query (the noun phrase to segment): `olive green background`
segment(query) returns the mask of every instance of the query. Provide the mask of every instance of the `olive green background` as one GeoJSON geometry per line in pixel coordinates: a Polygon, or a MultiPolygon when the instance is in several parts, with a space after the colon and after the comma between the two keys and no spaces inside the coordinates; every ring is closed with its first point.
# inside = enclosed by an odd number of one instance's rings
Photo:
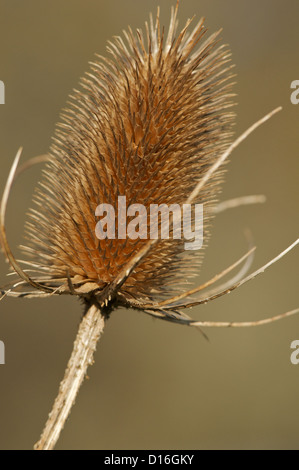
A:
{"type": "MultiPolygon", "coordinates": [[[[210,341],[205,341],[198,331],[153,319],[141,313],[120,309],[112,314],[95,356],[95,365],[89,369],[90,380],[86,381],[56,449],[236,449],[299,449],[299,367],[290,363],[290,343],[299,337],[299,317],[253,329],[215,329],[207,331],[210,341]]],[[[206,280],[242,255],[247,249],[243,228],[250,227],[258,248],[252,269],[257,269],[298,237],[299,106],[290,103],[290,83],[299,77],[298,55],[299,37],[298,23],[299,5],[298,0],[181,0],[179,15],[181,27],[191,15],[205,16],[210,34],[223,26],[223,42],[230,44],[237,73],[237,134],[276,106],[282,105],[284,110],[257,131],[232,154],[221,200],[243,195],[263,194],[267,196],[267,204],[235,209],[218,215],[197,283],[206,280]]],[[[175,0],[146,0],[74,1],[0,0],[0,78],[6,84],[6,104],[0,107],[0,189],[3,187],[18,146],[24,146],[23,161],[48,150],[55,123],[71,89],[76,86],[94,52],[105,54],[106,41],[130,24],[134,28],[143,26],[148,14],[161,4],[162,23],[168,26],[170,7],[175,0]]],[[[0,305],[0,338],[6,345],[6,364],[0,366],[0,449],[30,449],[38,438],[55,396],[69,356],[83,308],[75,298],[56,298],[44,300],[3,300],[0,305]]],[[[192,316],[198,319],[221,320],[256,320],[298,307],[298,248],[267,272],[228,296],[192,310],[192,316]]],[[[16,251],[22,241],[23,223],[41,167],[36,167],[24,174],[14,187],[8,210],[7,227],[10,242],[16,251]]],[[[1,254],[1,284],[5,283],[7,267],[1,254]]]]}

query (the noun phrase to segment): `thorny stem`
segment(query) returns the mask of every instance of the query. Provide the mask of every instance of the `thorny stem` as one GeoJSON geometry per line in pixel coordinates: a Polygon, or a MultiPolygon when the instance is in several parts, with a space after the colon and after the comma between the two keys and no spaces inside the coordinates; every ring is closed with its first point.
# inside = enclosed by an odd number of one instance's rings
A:
{"type": "Polygon", "coordinates": [[[102,335],[105,324],[105,316],[101,310],[95,305],[91,305],[82,319],[79,328],[74,344],[72,353],[67,366],[64,377],[60,385],[58,394],[39,441],[34,446],[34,450],[52,450],[57,442],[71,409],[75,402],[76,397],[81,385],[83,382],[89,365],[93,364],[93,357],[98,341],[102,335]]]}

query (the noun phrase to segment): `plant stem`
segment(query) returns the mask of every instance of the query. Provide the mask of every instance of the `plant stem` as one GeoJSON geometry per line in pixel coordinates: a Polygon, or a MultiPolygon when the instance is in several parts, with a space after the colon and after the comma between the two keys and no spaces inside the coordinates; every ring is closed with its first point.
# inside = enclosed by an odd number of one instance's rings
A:
{"type": "Polygon", "coordinates": [[[97,343],[103,331],[105,324],[105,316],[97,306],[91,305],[86,312],[81,321],[71,356],[68,363],[63,380],[60,385],[59,391],[39,441],[34,446],[34,450],[52,450],[57,442],[72,407],[74,403],[78,392],[86,374],[88,366],[93,363],[93,356],[96,349],[97,343]]]}

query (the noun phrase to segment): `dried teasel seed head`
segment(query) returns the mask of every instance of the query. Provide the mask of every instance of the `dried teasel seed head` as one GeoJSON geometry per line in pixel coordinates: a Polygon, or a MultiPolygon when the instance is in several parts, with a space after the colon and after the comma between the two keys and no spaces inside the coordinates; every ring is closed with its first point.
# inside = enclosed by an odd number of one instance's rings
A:
{"type": "MultiPolygon", "coordinates": [[[[152,17],[143,34],[139,29],[135,35],[129,27],[123,38],[117,37],[109,45],[110,58],[97,57],[80,82],[80,91],[75,90],[57,128],[44,176],[35,194],[35,208],[31,210],[26,228],[27,246],[23,248],[35,269],[34,279],[47,285],[58,286],[64,283],[66,290],[74,287],[77,292],[99,292],[112,281],[147,240],[141,239],[110,239],[100,240],[96,237],[95,228],[98,219],[95,215],[96,206],[104,202],[117,207],[117,196],[126,196],[127,205],[140,202],[148,208],[150,204],[184,204],[199,181],[204,176],[230,143],[235,114],[230,110],[232,105],[230,53],[226,47],[219,45],[218,33],[206,38],[203,19],[190,31],[190,22],[177,34],[177,11],[173,9],[168,34],[160,26],[158,14],[155,26],[152,17]]],[[[157,242],[121,287],[121,293],[129,298],[146,299],[160,298],[172,291],[178,292],[198,268],[202,257],[202,250],[189,252],[184,249],[184,240],[171,239],[157,242]]],[[[204,204],[204,245],[207,241],[213,206],[217,200],[223,175],[223,166],[209,180],[193,202],[204,204]]]]}

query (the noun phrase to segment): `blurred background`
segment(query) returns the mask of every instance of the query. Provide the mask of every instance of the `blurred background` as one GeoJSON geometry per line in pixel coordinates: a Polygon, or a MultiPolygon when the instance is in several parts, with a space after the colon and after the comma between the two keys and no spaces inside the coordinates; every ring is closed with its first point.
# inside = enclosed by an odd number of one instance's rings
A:
{"type": "MultiPolygon", "coordinates": [[[[299,337],[299,317],[294,317],[263,327],[248,329],[208,330],[209,343],[196,330],[155,320],[142,313],[120,309],[112,314],[96,353],[95,360],[56,449],[299,449],[299,367],[290,363],[290,343],[299,337]]],[[[238,208],[218,215],[197,283],[205,281],[240,257],[248,249],[243,230],[250,227],[258,247],[252,269],[257,268],[279,253],[298,237],[299,106],[290,103],[291,82],[299,77],[298,56],[299,34],[298,26],[299,4],[297,0],[212,0],[181,0],[179,13],[180,27],[191,16],[204,17],[210,33],[223,27],[222,39],[231,47],[237,75],[237,134],[274,108],[282,104],[283,110],[257,131],[232,154],[221,200],[249,194],[266,194],[266,204],[238,208]]],[[[176,0],[118,0],[26,1],[0,0],[0,78],[5,84],[6,105],[0,105],[0,189],[4,186],[11,165],[19,145],[24,147],[23,160],[47,152],[59,113],[95,53],[106,54],[106,41],[128,26],[143,27],[149,13],[161,5],[161,23],[168,26],[171,6],[176,0]]],[[[83,308],[74,298],[53,298],[48,300],[4,299],[0,305],[0,338],[6,346],[6,364],[0,366],[0,449],[30,449],[39,436],[63,375],[83,308]]],[[[230,295],[193,309],[192,316],[197,319],[249,321],[278,314],[298,307],[298,248],[266,272],[230,295]]],[[[36,167],[25,173],[16,184],[8,207],[7,230],[10,242],[15,251],[22,240],[24,219],[42,167],[36,167]]],[[[1,254],[0,285],[6,282],[7,267],[1,254]]]]}

